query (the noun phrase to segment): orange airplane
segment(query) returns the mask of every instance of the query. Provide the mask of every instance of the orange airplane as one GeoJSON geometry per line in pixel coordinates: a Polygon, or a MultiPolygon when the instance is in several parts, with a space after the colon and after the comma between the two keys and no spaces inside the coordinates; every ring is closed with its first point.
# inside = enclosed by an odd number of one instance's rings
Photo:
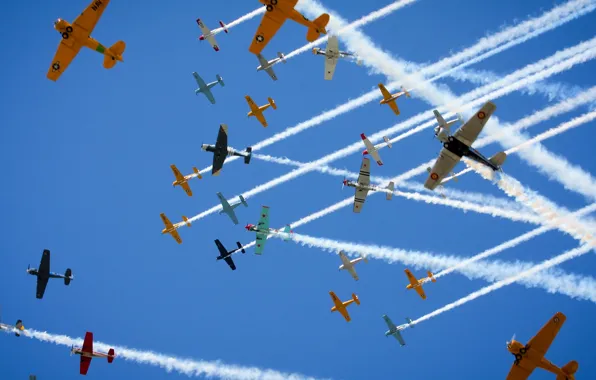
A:
{"type": "Polygon", "coordinates": [[[196,176],[198,179],[203,179],[199,171],[196,167],[192,167],[194,172],[195,173],[184,176],[180,172],[175,165],[170,165],[176,179],[172,184],[174,187],[180,185],[184,190],[188,196],[192,196],[192,192],[188,184],[188,181],[196,176]]]}
{"type": "Polygon", "coordinates": [[[515,360],[506,380],[526,380],[537,366],[556,375],[556,380],[575,380],[574,374],[578,369],[578,362],[573,360],[561,368],[548,361],[544,356],[566,320],[566,316],[562,312],[557,312],[525,346],[520,342],[515,340],[515,334],[512,338],[511,341],[507,342],[507,348],[510,353],[514,355],[515,360]]]}
{"type": "Polygon", "coordinates": [[[175,239],[178,244],[182,244],[182,240],[178,234],[177,229],[185,224],[190,228],[191,224],[186,216],[182,216],[184,222],[175,223],[177,224],[172,224],[168,218],[166,217],[164,213],[161,213],[160,216],[165,226],[165,227],[161,232],[162,234],[169,233],[175,239]]]}
{"type": "Polygon", "coordinates": [[[71,23],[59,18],[54,23],[54,28],[61,34],[62,38],[47,75],[48,80],[56,81],[67,68],[83,46],[85,46],[104,55],[104,59],[103,66],[107,69],[111,68],[119,61],[123,62],[122,55],[125,49],[125,44],[122,40],[107,48],[91,37],[90,35],[108,4],[110,0],[95,0],[71,23]]]}
{"type": "Polygon", "coordinates": [[[421,285],[426,282],[430,279],[433,282],[437,282],[433,275],[430,271],[427,272],[428,278],[424,278],[419,280],[413,275],[409,269],[405,269],[404,273],[405,272],[410,282],[406,287],[406,289],[415,289],[422,299],[426,299],[426,295],[421,285]]]}
{"type": "Polygon", "coordinates": [[[331,312],[338,311],[344,317],[347,322],[352,321],[347,310],[347,306],[355,302],[358,305],[360,305],[360,301],[357,295],[353,293],[351,299],[343,303],[336,295],[332,290],[329,293],[335,305],[331,308],[331,312]]]}
{"type": "Polygon", "coordinates": [[[305,25],[308,29],[306,37],[307,41],[312,42],[318,38],[322,34],[328,34],[325,28],[329,21],[329,15],[325,13],[321,15],[313,21],[311,21],[294,9],[299,0],[258,0],[266,6],[266,11],[256,32],[253,40],[249,48],[250,52],[256,55],[261,53],[264,48],[274,36],[285,21],[289,18],[300,24],[305,25]]]}
{"type": "Polygon", "coordinates": [[[259,122],[264,126],[262,127],[267,127],[268,123],[263,115],[263,111],[270,107],[272,107],[275,111],[277,108],[276,103],[272,98],[268,97],[268,104],[261,106],[257,106],[250,96],[246,95],[245,98],[251,110],[247,114],[248,117],[255,116],[259,122]]]}
{"type": "Polygon", "coordinates": [[[395,114],[397,115],[401,114],[396,102],[396,99],[404,95],[410,98],[410,94],[402,85],[402,91],[395,94],[391,94],[385,87],[382,83],[379,83],[378,86],[383,96],[383,98],[380,102],[381,105],[388,104],[395,114]]]}

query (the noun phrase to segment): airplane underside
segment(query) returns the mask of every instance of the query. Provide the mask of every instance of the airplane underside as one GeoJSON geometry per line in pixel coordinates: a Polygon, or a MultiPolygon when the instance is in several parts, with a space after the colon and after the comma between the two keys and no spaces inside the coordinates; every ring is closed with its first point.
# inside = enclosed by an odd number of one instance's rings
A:
{"type": "Polygon", "coordinates": [[[478,151],[468,146],[453,136],[449,136],[447,141],[444,145],[445,149],[457,156],[461,159],[461,157],[465,156],[473,160],[490,168],[495,171],[500,169],[491,162],[478,151]]]}

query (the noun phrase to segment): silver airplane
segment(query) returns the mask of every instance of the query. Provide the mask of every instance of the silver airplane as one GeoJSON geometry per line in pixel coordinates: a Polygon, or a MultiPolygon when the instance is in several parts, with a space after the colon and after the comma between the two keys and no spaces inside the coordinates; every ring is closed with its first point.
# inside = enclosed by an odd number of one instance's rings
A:
{"type": "Polygon", "coordinates": [[[260,63],[261,64],[257,67],[257,71],[264,71],[275,81],[278,79],[272,67],[274,65],[281,61],[281,62],[286,63],[284,54],[277,52],[278,57],[271,60],[267,60],[261,53],[257,54],[257,57],[260,63]]]}

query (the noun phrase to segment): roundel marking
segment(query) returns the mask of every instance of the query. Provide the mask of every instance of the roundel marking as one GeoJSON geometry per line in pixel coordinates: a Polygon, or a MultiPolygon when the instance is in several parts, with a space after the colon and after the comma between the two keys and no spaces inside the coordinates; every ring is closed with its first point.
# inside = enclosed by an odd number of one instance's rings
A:
{"type": "Polygon", "coordinates": [[[431,179],[436,181],[438,178],[439,177],[438,174],[433,172],[430,177],[431,179]]]}
{"type": "Polygon", "coordinates": [[[482,120],[483,119],[487,116],[486,115],[483,111],[481,111],[477,113],[477,117],[482,120]]]}

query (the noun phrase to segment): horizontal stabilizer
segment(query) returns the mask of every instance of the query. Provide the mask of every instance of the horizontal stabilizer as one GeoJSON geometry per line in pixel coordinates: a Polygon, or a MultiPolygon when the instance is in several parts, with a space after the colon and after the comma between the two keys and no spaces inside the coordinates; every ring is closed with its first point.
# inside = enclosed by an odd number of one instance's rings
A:
{"type": "Polygon", "coordinates": [[[357,295],[353,293],[352,296],[353,301],[358,305],[360,305],[360,301],[357,295]]]}
{"type": "Polygon", "coordinates": [[[216,78],[218,82],[222,87],[225,86],[223,79],[218,73],[216,76],[216,78]]]}
{"type": "Polygon", "coordinates": [[[575,379],[574,374],[577,372],[578,368],[578,362],[574,360],[572,360],[560,369],[568,376],[557,375],[556,380],[573,380],[575,379]]]}
{"type": "Polygon", "coordinates": [[[436,278],[435,280],[433,273],[429,271],[427,271],[428,278],[430,278],[432,282],[436,282],[436,278]]]}
{"type": "Polygon", "coordinates": [[[393,195],[394,189],[394,182],[390,182],[386,189],[389,191],[386,194],[386,198],[387,200],[391,200],[393,195]]]}
{"type": "Polygon", "coordinates": [[[283,63],[286,63],[285,56],[283,53],[279,52],[277,54],[279,58],[280,58],[283,63]]]}
{"type": "Polygon", "coordinates": [[[240,242],[237,242],[238,249],[240,249],[243,254],[245,253],[245,249],[243,247],[240,242]]]}
{"type": "Polygon", "coordinates": [[[268,97],[268,101],[272,108],[275,110],[277,109],[276,103],[275,102],[272,98],[268,97]]]}
{"type": "Polygon", "coordinates": [[[197,169],[199,168],[193,167],[193,171],[196,175],[197,173],[197,178],[200,179],[202,179],[202,175],[201,175],[199,170],[197,169]]]}
{"type": "Polygon", "coordinates": [[[314,20],[313,23],[316,26],[308,29],[306,37],[307,41],[311,42],[315,41],[319,37],[321,33],[325,34],[327,33],[325,28],[328,23],[330,18],[329,14],[324,13],[314,20]]]}
{"type": "Polygon", "coordinates": [[[223,29],[225,33],[229,33],[228,32],[227,26],[223,23],[224,22],[220,20],[219,23],[220,25],[223,29]]]}
{"type": "Polygon", "coordinates": [[[245,199],[242,195],[239,195],[239,198],[242,204],[246,207],[248,207],[248,205],[245,199]]]}
{"type": "Polygon", "coordinates": [[[388,148],[392,148],[392,145],[388,137],[386,136],[384,136],[383,139],[387,145],[388,148]]]}
{"type": "Polygon", "coordinates": [[[411,318],[407,317],[405,319],[409,326],[409,327],[413,328],[415,326],[412,324],[413,320],[411,318]]]}
{"type": "Polygon", "coordinates": [[[25,330],[25,328],[22,322],[22,320],[17,320],[15,324],[15,329],[17,330],[15,333],[16,336],[20,336],[20,332],[25,330]]]}
{"type": "Polygon", "coordinates": [[[500,168],[503,164],[505,161],[507,156],[505,152],[504,153],[503,151],[496,154],[488,160],[491,162],[491,163],[500,168]]]}
{"type": "Polygon", "coordinates": [[[252,147],[247,147],[246,150],[247,155],[244,158],[244,162],[245,164],[249,164],[252,156],[252,147]]]}
{"type": "Polygon", "coordinates": [[[110,47],[108,52],[104,53],[104,60],[103,64],[104,68],[109,69],[116,65],[117,61],[123,61],[121,54],[122,55],[125,49],[126,45],[123,41],[118,41],[110,47]]]}
{"type": "Polygon", "coordinates": [[[69,285],[72,278],[71,279],[72,274],[72,270],[69,268],[67,268],[65,272],[64,284],[67,285],[69,285]]]}
{"type": "Polygon", "coordinates": [[[108,363],[112,363],[115,356],[115,352],[113,348],[109,348],[111,349],[108,352],[108,358],[107,356],[108,363]]]}
{"type": "Polygon", "coordinates": [[[185,222],[188,227],[192,226],[191,225],[191,222],[189,220],[186,216],[182,216],[183,221],[185,222]]]}

